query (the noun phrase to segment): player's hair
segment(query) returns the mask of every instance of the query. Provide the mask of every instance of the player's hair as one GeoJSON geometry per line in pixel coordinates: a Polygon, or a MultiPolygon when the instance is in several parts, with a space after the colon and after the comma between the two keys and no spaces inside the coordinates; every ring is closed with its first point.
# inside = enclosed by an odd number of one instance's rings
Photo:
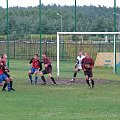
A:
{"type": "Polygon", "coordinates": [[[84,54],[90,57],[90,54],[87,52],[84,54]]]}
{"type": "Polygon", "coordinates": [[[39,55],[37,54],[35,54],[33,55],[39,57],[39,55]]]}
{"type": "Polygon", "coordinates": [[[6,53],[3,53],[1,57],[2,59],[3,57],[6,53]]]}
{"type": "Polygon", "coordinates": [[[48,53],[44,52],[41,54],[48,55],[46,54],[48,53]]]}

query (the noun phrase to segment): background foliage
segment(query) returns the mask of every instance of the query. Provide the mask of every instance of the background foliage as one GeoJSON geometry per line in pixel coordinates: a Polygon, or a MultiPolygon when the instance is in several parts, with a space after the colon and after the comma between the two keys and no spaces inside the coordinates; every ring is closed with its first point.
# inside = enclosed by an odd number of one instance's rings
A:
{"type": "MultiPolygon", "coordinates": [[[[104,6],[101,7],[101,6],[96,7],[91,5],[92,6],[77,6],[77,31],[97,31],[101,32],[108,31],[113,31],[113,25],[114,21],[113,16],[113,8],[108,8],[104,6]]],[[[9,8],[9,24],[11,37],[17,38],[19,35],[19,37],[22,36],[22,37],[27,34],[39,34],[39,6],[35,6],[37,7],[26,7],[28,8],[20,7],[13,7],[9,8]]],[[[57,6],[55,3],[54,5],[50,5],[46,6],[42,5],[42,33],[44,34],[48,33],[50,34],[54,34],[58,31],[60,31],[60,16],[57,15],[57,12],[62,15],[63,19],[63,31],[74,31],[74,6],[57,6]]],[[[6,35],[6,9],[1,7],[0,8],[0,35],[6,35]]],[[[120,8],[117,8],[117,13],[120,13],[120,8]]],[[[117,21],[119,21],[118,19],[118,15],[117,17],[117,21]]]]}

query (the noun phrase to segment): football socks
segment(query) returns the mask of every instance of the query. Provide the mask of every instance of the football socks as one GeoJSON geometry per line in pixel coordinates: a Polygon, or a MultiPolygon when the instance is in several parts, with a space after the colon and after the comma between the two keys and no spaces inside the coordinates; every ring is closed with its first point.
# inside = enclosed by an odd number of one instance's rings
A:
{"type": "Polygon", "coordinates": [[[55,85],[56,83],[53,77],[51,77],[51,81],[52,80],[55,85]]]}
{"type": "Polygon", "coordinates": [[[42,79],[45,84],[46,82],[45,77],[43,76],[41,76],[41,80],[42,79]]]}

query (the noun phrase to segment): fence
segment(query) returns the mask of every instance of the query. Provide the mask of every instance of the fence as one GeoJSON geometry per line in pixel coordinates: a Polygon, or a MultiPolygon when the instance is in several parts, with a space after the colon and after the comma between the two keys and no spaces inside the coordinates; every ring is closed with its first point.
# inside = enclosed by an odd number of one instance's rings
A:
{"type": "MultiPolygon", "coordinates": [[[[88,38],[83,40],[72,41],[71,38],[70,38],[66,40],[66,36],[65,38],[64,36],[62,41],[60,41],[60,60],[65,61],[71,61],[75,62],[76,58],[77,55],[80,50],[84,53],[86,52],[90,52],[89,53],[94,59],[95,61],[98,52],[112,52],[114,51],[113,42],[112,38],[107,41],[103,41],[103,38],[100,39],[96,41],[96,39],[94,38],[88,40],[88,38]]],[[[24,39],[22,40],[16,40],[10,41],[10,47],[9,45],[10,53],[10,58],[19,59],[30,59],[36,53],[40,54],[39,53],[39,44],[40,44],[39,40],[33,40],[29,39],[25,40],[24,39]]],[[[52,40],[46,40],[42,41],[42,52],[46,52],[49,57],[51,57],[51,59],[56,60],[57,55],[56,40],[52,40]]],[[[0,41],[0,46],[1,44],[0,50],[0,54],[6,52],[6,41],[0,41]]],[[[117,39],[117,44],[116,49],[119,54],[120,51],[120,39],[117,39]]]]}
{"type": "MultiPolygon", "coordinates": [[[[103,37],[98,39],[99,38],[93,37],[91,38],[89,37],[82,39],[81,40],[77,38],[77,41],[73,41],[72,38],[72,36],[68,38],[68,36],[62,36],[62,40],[60,40],[60,61],[72,62],[76,63],[76,59],[78,52],[78,51],[82,51],[84,55],[85,52],[88,52],[95,61],[98,53],[103,53],[107,52],[111,53],[114,51],[113,38],[114,37],[109,38],[108,41],[105,41],[105,39],[103,37]]],[[[39,52],[39,47],[40,43],[39,40],[25,39],[21,39],[19,40],[11,40],[9,46],[10,54],[10,58],[13,59],[31,59],[35,53],[41,54],[39,52]]],[[[42,52],[46,52],[49,57],[54,61],[58,60],[57,59],[57,43],[55,39],[47,39],[42,41],[42,52]]],[[[6,40],[1,40],[0,43],[1,47],[0,48],[0,55],[6,52],[6,40]]],[[[116,50],[117,53],[120,53],[120,39],[117,39],[116,50]]],[[[117,67],[117,73],[120,74],[120,60],[118,60],[117,67]]],[[[103,67],[108,67],[112,65],[107,65],[103,67]]],[[[108,64],[108,62],[106,63],[108,64]]]]}

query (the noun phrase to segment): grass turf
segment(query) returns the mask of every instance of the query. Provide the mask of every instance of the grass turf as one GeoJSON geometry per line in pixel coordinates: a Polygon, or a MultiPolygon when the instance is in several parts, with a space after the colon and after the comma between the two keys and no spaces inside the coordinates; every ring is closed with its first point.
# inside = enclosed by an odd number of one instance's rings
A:
{"type": "MultiPolygon", "coordinates": [[[[98,84],[96,85],[94,90],[89,90],[86,84],[80,84],[60,85],[56,86],[50,85],[43,86],[41,85],[31,86],[28,82],[27,73],[27,69],[28,71],[29,67],[27,67],[27,61],[11,60],[11,74],[15,80],[14,85],[16,89],[16,91],[11,93],[7,92],[0,92],[0,104],[1,102],[0,111],[1,109],[0,116],[0,120],[55,120],[119,120],[120,118],[120,91],[119,76],[115,75],[112,74],[112,69],[110,68],[95,68],[94,72],[95,78],[100,79],[117,80],[118,85],[116,82],[111,82],[107,84],[98,84]]],[[[65,62],[61,63],[61,78],[64,77],[69,78],[72,76],[73,72],[73,68],[74,62],[72,66],[71,63],[67,64],[65,62]]],[[[77,77],[84,77],[82,73],[77,77]]],[[[54,68],[54,76],[55,76],[56,72],[54,68]]],[[[54,62],[54,67],[57,65],[54,62]]]]}

